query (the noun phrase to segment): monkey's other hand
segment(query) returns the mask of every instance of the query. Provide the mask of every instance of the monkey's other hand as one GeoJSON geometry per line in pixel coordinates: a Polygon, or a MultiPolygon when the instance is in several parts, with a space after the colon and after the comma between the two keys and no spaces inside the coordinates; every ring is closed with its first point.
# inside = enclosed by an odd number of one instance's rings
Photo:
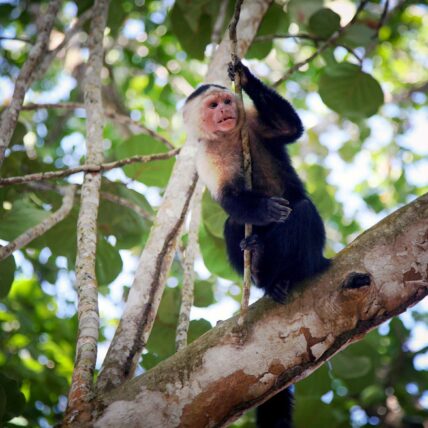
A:
{"type": "Polygon", "coordinates": [[[259,250],[262,244],[261,243],[257,234],[252,234],[246,238],[242,239],[240,243],[240,247],[242,251],[247,250],[251,251],[255,251],[259,250]]]}
{"type": "Polygon", "coordinates": [[[283,198],[279,197],[272,197],[267,200],[267,214],[270,222],[282,222],[286,221],[292,211],[292,210],[289,206],[289,201],[283,198]]]}

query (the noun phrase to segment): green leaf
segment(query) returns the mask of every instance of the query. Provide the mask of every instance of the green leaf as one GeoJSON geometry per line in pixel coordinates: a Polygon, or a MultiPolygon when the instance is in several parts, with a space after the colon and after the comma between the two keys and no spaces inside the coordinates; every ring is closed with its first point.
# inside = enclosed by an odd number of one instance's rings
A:
{"type": "Polygon", "coordinates": [[[365,375],[370,371],[372,366],[369,358],[365,356],[357,356],[353,355],[351,356],[345,355],[342,353],[337,355],[336,355],[332,362],[333,371],[334,375],[344,379],[352,379],[359,378],[365,375]]]}
{"type": "Polygon", "coordinates": [[[198,320],[194,320],[190,321],[189,329],[188,334],[188,342],[189,344],[208,331],[212,328],[210,322],[204,319],[200,319],[198,320]]]}
{"type": "MultiPolygon", "coordinates": [[[[174,159],[169,159],[143,163],[137,163],[126,166],[123,169],[126,175],[131,178],[139,181],[149,186],[165,187],[168,182],[174,163],[174,159]]],[[[119,145],[116,149],[116,155],[118,159],[127,158],[136,155],[148,155],[158,153],[164,153],[168,151],[164,145],[150,136],[142,134],[133,136],[119,145]]]]}
{"type": "Polygon", "coordinates": [[[162,298],[162,300],[158,310],[157,316],[161,322],[165,324],[169,324],[175,326],[179,314],[180,306],[181,293],[179,287],[175,288],[165,288],[162,298]]]}
{"type": "Polygon", "coordinates": [[[207,307],[214,303],[215,299],[214,300],[213,284],[209,281],[195,281],[194,294],[194,306],[201,307],[207,307]]]}
{"type": "Polygon", "coordinates": [[[312,33],[317,36],[325,39],[329,37],[337,31],[340,27],[340,16],[332,10],[328,8],[323,8],[314,13],[310,18],[309,23],[309,28],[312,33]]]}
{"type": "Polygon", "coordinates": [[[203,227],[201,227],[199,235],[199,240],[201,251],[205,265],[209,271],[218,276],[235,281],[239,281],[239,276],[234,272],[229,263],[226,251],[225,241],[212,235],[203,227]]]}
{"type": "Polygon", "coordinates": [[[8,294],[12,285],[14,278],[16,268],[16,264],[13,255],[11,255],[0,262],[0,298],[5,298],[8,294]]]}
{"type": "Polygon", "coordinates": [[[22,122],[18,122],[12,136],[10,146],[17,145],[23,145],[23,139],[24,137],[27,133],[28,132],[25,126],[22,122]]]}
{"type": "Polygon", "coordinates": [[[323,365],[308,377],[299,382],[296,386],[296,396],[301,394],[306,397],[314,396],[314,398],[318,398],[329,391],[331,388],[331,381],[329,375],[327,366],[323,365]]]}
{"type": "MultiPolygon", "coordinates": [[[[264,17],[258,30],[257,35],[263,35],[274,34],[281,31],[285,32],[289,24],[288,16],[280,5],[274,3],[268,10],[264,17]]],[[[262,59],[266,57],[270,52],[273,45],[272,41],[259,42],[255,41],[250,47],[246,55],[246,58],[251,59],[251,58],[262,59]]]]}
{"type": "Polygon", "coordinates": [[[172,9],[170,15],[172,30],[183,49],[191,57],[202,60],[204,57],[205,48],[210,41],[212,25],[211,19],[208,15],[204,14],[199,17],[199,19],[194,21],[196,23],[190,26],[186,17],[188,12],[182,10],[177,2],[172,9]]]}
{"type": "Polygon", "coordinates": [[[335,420],[334,413],[332,413],[331,408],[320,400],[320,398],[310,397],[300,397],[296,399],[296,403],[293,418],[296,427],[306,427],[329,428],[338,426],[335,420]]]}
{"type": "Polygon", "coordinates": [[[38,224],[50,214],[43,210],[36,208],[33,203],[26,199],[21,199],[14,202],[11,210],[6,212],[0,219],[0,238],[8,241],[12,241],[18,236],[26,231],[30,228],[38,224]]]}
{"type": "Polygon", "coordinates": [[[369,27],[363,24],[356,23],[349,27],[344,34],[340,37],[339,42],[343,44],[352,48],[359,47],[364,47],[368,45],[373,42],[373,36],[376,34],[376,30],[369,27]]]}
{"type": "Polygon", "coordinates": [[[333,110],[342,115],[356,119],[371,116],[376,113],[384,101],[384,97],[382,89],[379,83],[370,75],[362,71],[358,66],[348,63],[342,63],[332,66],[326,67],[321,76],[319,82],[319,93],[324,103],[333,110]]]}
{"type": "Polygon", "coordinates": [[[20,390],[18,382],[2,373],[0,373],[0,384],[6,396],[0,397],[0,407],[4,407],[3,416],[0,420],[1,421],[5,422],[21,414],[24,408],[25,404],[25,399],[24,395],[20,390]]]}
{"type": "Polygon", "coordinates": [[[202,216],[204,225],[210,233],[214,236],[218,238],[223,238],[224,229],[224,225],[227,218],[227,214],[225,212],[218,203],[213,200],[209,192],[205,191],[203,195],[202,202],[202,216]]]}
{"type": "Polygon", "coordinates": [[[323,7],[323,0],[290,0],[287,6],[287,10],[290,15],[292,22],[296,22],[298,24],[306,24],[311,16],[318,10],[323,7]]]}
{"type": "Polygon", "coordinates": [[[110,244],[100,234],[98,237],[98,241],[96,259],[96,270],[97,280],[100,285],[108,285],[121,273],[122,269],[122,260],[118,250],[110,244]]]}

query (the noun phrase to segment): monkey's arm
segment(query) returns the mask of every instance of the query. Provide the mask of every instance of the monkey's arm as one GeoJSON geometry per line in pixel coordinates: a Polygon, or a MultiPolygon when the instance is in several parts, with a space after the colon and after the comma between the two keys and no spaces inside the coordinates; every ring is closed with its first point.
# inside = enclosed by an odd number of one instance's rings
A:
{"type": "MultiPolygon", "coordinates": [[[[295,110],[287,100],[282,97],[275,91],[267,86],[254,76],[246,66],[239,62],[236,66],[236,71],[241,70],[243,75],[241,81],[242,86],[245,91],[252,100],[257,111],[258,115],[259,121],[268,128],[267,136],[265,132],[265,137],[280,138],[283,143],[293,142],[300,137],[303,131],[303,126],[301,121],[295,110]]],[[[234,70],[230,70],[231,78],[234,70]]]]}
{"type": "Polygon", "coordinates": [[[286,220],[291,211],[286,200],[278,197],[267,197],[252,191],[238,190],[231,188],[225,188],[222,192],[219,202],[223,208],[235,222],[243,224],[264,225],[274,222],[282,222],[286,220]]]}

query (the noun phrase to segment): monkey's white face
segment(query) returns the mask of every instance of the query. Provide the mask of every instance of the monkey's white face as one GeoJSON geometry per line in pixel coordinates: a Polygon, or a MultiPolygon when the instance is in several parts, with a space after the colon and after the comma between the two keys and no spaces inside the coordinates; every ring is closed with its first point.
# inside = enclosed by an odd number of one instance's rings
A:
{"type": "Polygon", "coordinates": [[[203,100],[201,113],[202,125],[205,129],[207,131],[211,133],[221,132],[226,133],[233,131],[238,123],[238,110],[235,97],[231,93],[218,91],[220,92],[214,92],[210,94],[203,100]]]}

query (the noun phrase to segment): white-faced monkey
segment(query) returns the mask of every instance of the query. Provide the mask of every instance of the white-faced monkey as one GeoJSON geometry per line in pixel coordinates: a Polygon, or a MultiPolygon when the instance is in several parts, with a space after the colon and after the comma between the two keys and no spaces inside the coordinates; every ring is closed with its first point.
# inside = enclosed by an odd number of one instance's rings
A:
{"type": "MultiPolygon", "coordinates": [[[[242,149],[240,135],[243,124],[243,106],[239,99],[225,87],[213,84],[202,85],[187,98],[184,110],[184,118],[187,128],[198,140],[197,171],[215,200],[219,202],[229,216],[225,224],[224,233],[230,262],[239,273],[243,273],[243,249],[248,249],[252,252],[251,274],[254,284],[264,290],[267,295],[279,302],[283,302],[288,292],[296,283],[321,271],[330,263],[323,255],[325,232],[323,223],[314,205],[306,193],[303,185],[292,165],[284,146],[295,141],[302,135],[303,127],[300,119],[290,103],[251,74],[247,67],[239,63],[229,67],[229,74],[232,80],[235,72],[241,72],[241,85],[253,102],[254,108],[246,111],[252,162],[252,190],[245,190],[242,149]],[[244,223],[253,224],[253,234],[244,240],[244,223]]],[[[258,426],[269,427],[290,427],[291,393],[287,389],[258,408],[258,426]]]]}

